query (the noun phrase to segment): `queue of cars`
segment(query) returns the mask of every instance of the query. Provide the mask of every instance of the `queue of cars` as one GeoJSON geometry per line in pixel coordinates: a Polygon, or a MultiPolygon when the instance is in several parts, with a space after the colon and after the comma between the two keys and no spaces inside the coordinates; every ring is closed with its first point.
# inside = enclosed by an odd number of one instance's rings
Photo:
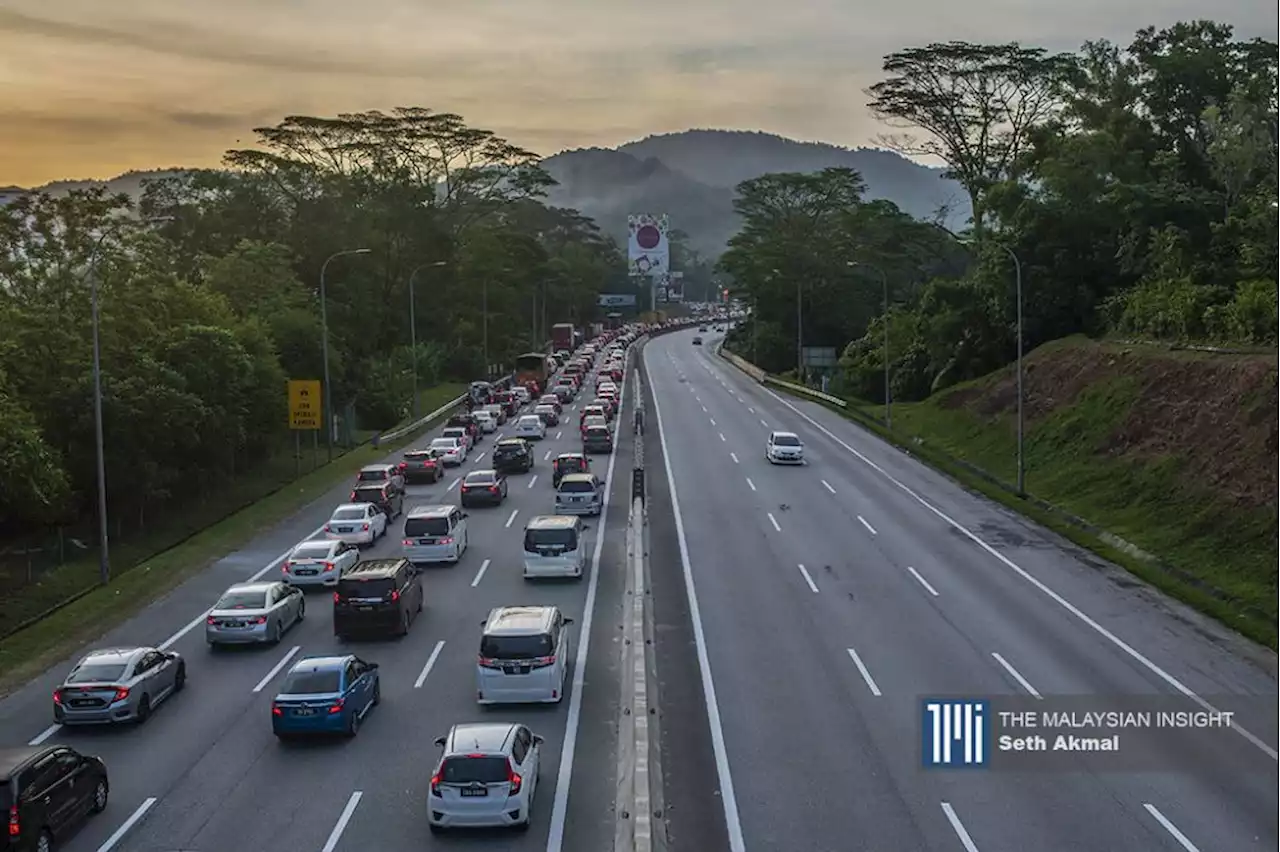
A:
{"type": "MultiPolygon", "coordinates": [[[[282,562],[280,580],[238,583],[228,588],[205,616],[205,640],[212,651],[225,645],[274,644],[307,617],[306,587],[331,590],[333,631],[339,639],[366,633],[407,635],[424,606],[421,564],[460,561],[469,546],[468,508],[507,499],[507,475],[532,471],[535,461],[530,440],[520,436],[520,424],[536,424],[540,440],[587,383],[592,381],[602,424],[592,422],[583,433],[583,452],[564,452],[552,460],[553,514],[537,516],[527,523],[523,539],[523,577],[583,577],[589,561],[583,517],[602,514],[606,499],[604,483],[591,471],[589,430],[603,427],[611,439],[627,345],[638,335],[624,332],[602,352],[590,344],[569,360],[554,386],[555,401],[539,399],[531,414],[519,416],[520,406],[532,401],[524,388],[515,388],[467,414],[455,415],[427,448],[407,450],[398,464],[371,465],[359,470],[348,500],[335,508],[319,539],[300,542],[282,562]],[[470,471],[462,480],[458,505],[405,505],[409,484],[440,482],[446,467],[463,463],[478,442],[514,417],[516,437],[498,437],[491,455],[492,469],[470,471]],[[361,550],[393,531],[401,535],[401,553],[388,558],[362,559],[361,550]],[[400,531],[391,526],[403,516],[400,531]]],[[[432,831],[469,826],[528,826],[538,782],[542,738],[518,722],[487,722],[456,726],[434,742],[441,750],[431,777],[428,822],[432,831]]],[[[476,703],[557,703],[563,699],[572,644],[571,619],[554,605],[494,607],[482,624],[476,668],[476,703]]],[[[140,724],[187,684],[187,660],[176,651],[145,646],[94,650],[76,664],[53,695],[54,720],[63,725],[140,724]]],[[[272,732],[281,739],[324,733],[353,736],[381,698],[379,666],[351,653],[298,658],[288,669],[270,706],[272,732]]],[[[70,772],[85,781],[44,798],[44,807],[10,811],[10,836],[43,851],[78,817],[105,809],[109,787],[102,761],[64,746],[41,746],[0,760],[0,783],[12,789],[54,789],[70,772]]]]}

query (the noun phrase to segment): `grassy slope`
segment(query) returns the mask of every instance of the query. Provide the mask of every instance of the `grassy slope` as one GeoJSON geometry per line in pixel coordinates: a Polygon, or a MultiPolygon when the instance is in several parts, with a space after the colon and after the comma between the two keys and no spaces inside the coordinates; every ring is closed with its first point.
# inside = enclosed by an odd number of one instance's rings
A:
{"type": "MultiPolygon", "coordinates": [[[[1229,618],[1238,629],[1273,644],[1277,613],[1276,408],[1275,358],[1211,356],[1133,348],[1072,338],[1050,344],[1029,355],[1025,377],[1028,401],[1025,449],[1026,491],[1128,541],[1261,614],[1249,622],[1270,622],[1270,639],[1262,625],[1229,618]]],[[[1012,370],[1006,369],[915,403],[894,405],[894,433],[916,437],[1009,483],[1016,480],[1016,435],[1012,370]]],[[[1168,589],[1156,568],[1137,571],[1168,589]]],[[[880,417],[882,407],[859,406],[867,415],[880,417]]]]}
{"type": "MultiPolygon", "coordinates": [[[[34,625],[0,641],[0,695],[158,599],[187,578],[240,547],[257,534],[289,518],[364,465],[378,462],[413,435],[399,442],[375,448],[364,444],[307,474],[267,494],[262,477],[248,479],[259,486],[256,503],[248,495],[239,504],[242,508],[216,521],[210,517],[205,528],[170,548],[138,542],[135,551],[155,554],[141,562],[125,562],[126,553],[112,551],[116,575],[109,587],[99,588],[34,625]]],[[[96,556],[86,561],[72,562],[44,576],[38,585],[21,590],[24,595],[32,593],[27,608],[46,607],[93,582],[97,572],[96,556]]],[[[450,384],[428,389],[421,394],[420,411],[428,413],[464,392],[464,385],[450,384]]],[[[245,494],[248,486],[243,482],[231,487],[245,494]]],[[[7,602],[6,610],[16,611],[17,601],[7,602]]]]}

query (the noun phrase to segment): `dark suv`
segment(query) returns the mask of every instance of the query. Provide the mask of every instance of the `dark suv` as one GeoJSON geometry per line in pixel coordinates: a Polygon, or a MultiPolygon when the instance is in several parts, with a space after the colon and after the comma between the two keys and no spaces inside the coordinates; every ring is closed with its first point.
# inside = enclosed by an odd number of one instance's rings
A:
{"type": "Polygon", "coordinates": [[[0,748],[0,810],[7,818],[7,845],[0,844],[4,849],[16,852],[34,852],[39,849],[52,849],[54,842],[69,835],[87,815],[99,813],[105,809],[110,794],[106,767],[99,758],[82,754],[66,746],[44,745],[0,748]]]}
{"type": "Polygon", "coordinates": [[[334,593],[333,633],[341,639],[356,634],[389,632],[401,636],[407,635],[412,622],[423,609],[424,592],[417,572],[408,560],[398,557],[360,562],[343,574],[334,593]]]}
{"type": "Polygon", "coordinates": [[[352,490],[349,503],[371,503],[378,506],[387,516],[388,522],[403,512],[404,493],[396,488],[389,482],[376,483],[372,482],[360,483],[352,490]]]}
{"type": "Polygon", "coordinates": [[[507,438],[498,442],[493,450],[492,459],[493,467],[498,473],[527,472],[532,469],[534,462],[533,454],[527,441],[521,438],[507,438]]]}

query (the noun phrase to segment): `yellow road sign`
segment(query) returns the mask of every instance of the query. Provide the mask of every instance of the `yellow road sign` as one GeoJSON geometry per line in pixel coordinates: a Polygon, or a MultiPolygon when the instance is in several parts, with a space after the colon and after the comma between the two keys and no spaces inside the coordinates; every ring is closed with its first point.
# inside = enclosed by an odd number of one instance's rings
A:
{"type": "Polygon", "coordinates": [[[323,415],[321,396],[321,382],[317,380],[288,380],[288,393],[290,417],[290,428],[297,430],[321,430],[323,415]]]}

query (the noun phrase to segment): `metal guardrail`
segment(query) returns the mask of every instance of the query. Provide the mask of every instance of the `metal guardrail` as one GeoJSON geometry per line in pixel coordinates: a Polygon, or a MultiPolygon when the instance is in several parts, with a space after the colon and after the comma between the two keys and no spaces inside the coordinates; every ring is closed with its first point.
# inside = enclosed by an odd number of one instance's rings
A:
{"type": "Polygon", "coordinates": [[[743,358],[731,352],[724,351],[722,344],[716,347],[717,353],[731,364],[757,381],[763,384],[772,384],[796,393],[803,394],[823,401],[841,408],[847,408],[847,403],[844,399],[798,384],[775,378],[760,368],[743,358]]]}
{"type": "Polygon", "coordinates": [[[379,435],[373,439],[374,446],[379,446],[383,443],[394,441],[410,433],[422,428],[432,421],[464,403],[468,395],[463,394],[415,421],[407,425],[379,435]]]}

